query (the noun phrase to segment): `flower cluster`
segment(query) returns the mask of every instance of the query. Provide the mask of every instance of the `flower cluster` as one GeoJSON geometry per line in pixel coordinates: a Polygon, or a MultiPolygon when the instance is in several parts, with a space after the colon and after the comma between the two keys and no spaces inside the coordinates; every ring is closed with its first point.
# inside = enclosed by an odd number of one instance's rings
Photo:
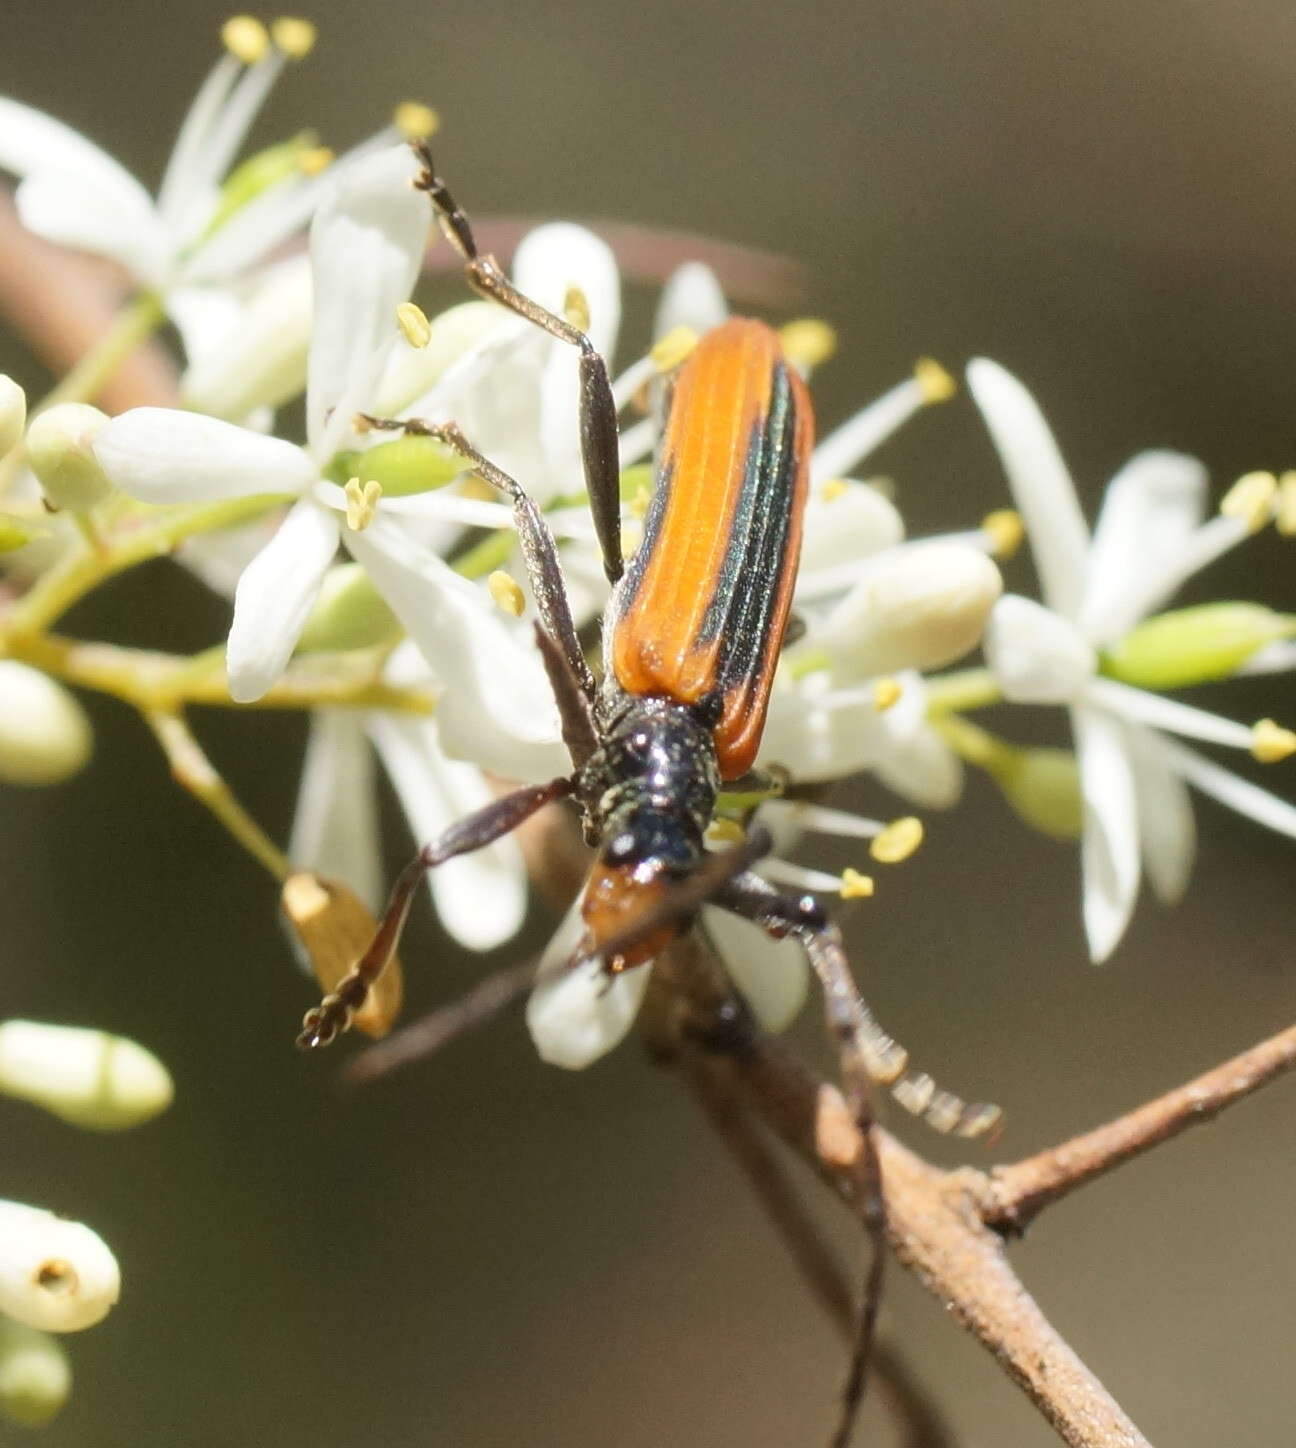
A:
{"type": "MultiPolygon", "coordinates": [[[[27,420],[22,389],[0,378],[0,539],[13,601],[0,612],[0,777],[25,784],[57,780],[85,762],[90,731],[65,683],[117,692],[147,718],[177,775],[283,883],[286,910],[321,976],[338,975],[336,939],[364,933],[382,895],[373,760],[389,774],[415,836],[429,838],[491,797],[494,778],[539,782],[569,770],[555,701],[531,631],[535,608],[511,512],[444,441],[396,427],[408,419],[456,423],[479,452],[524,483],[555,535],[578,626],[597,620],[608,598],[581,473],[578,361],[573,347],[490,301],[468,301],[429,319],[413,300],[432,220],[411,150],[383,132],[336,160],[307,132],[230,167],[281,66],[311,49],[306,22],[238,18],[183,124],[155,200],[100,149],[41,112],[0,99],[0,168],[17,176],[20,217],[43,237],[113,258],[138,292],[120,328],[27,420]],[[165,550],[233,601],[224,649],[173,661],[100,646],[90,654],[48,632],[65,609],[105,577],[165,550]],[[182,720],[188,702],[299,706],[311,714],[298,811],[285,855],[231,795],[182,720]],[[91,405],[107,374],[167,316],[182,339],[176,407],[137,407],[110,419],[91,405]],[[304,437],[280,437],[271,429],[278,409],[304,389],[304,437]],[[307,247],[281,253],[309,225],[307,247]]],[[[1091,537],[1055,441],[1028,391],[993,361],[972,362],[967,383],[1001,456],[1016,508],[953,522],[950,533],[911,541],[895,503],[863,470],[873,450],[921,411],[954,395],[954,379],[927,359],[903,382],[824,435],[814,451],[794,609],[798,628],[782,653],[758,763],[785,772],[793,791],[758,805],[780,848],[760,869],[798,890],[866,897],[874,881],[858,868],[837,876],[786,859],[804,834],[854,838],[883,867],[906,859],[923,837],[916,816],[872,820],[813,803],[810,789],[864,771],[921,810],[955,805],[967,763],[986,770],[1029,824],[1081,840],[1084,924],[1094,960],[1110,956],[1131,918],[1142,870],[1164,900],[1183,894],[1195,849],[1188,784],[1293,837],[1296,809],[1177,741],[1181,735],[1276,762],[1296,750],[1296,736],[1270,719],[1245,727],[1167,696],[1185,686],[1293,666],[1296,619],[1247,602],[1160,612],[1187,577],[1270,523],[1296,532],[1296,479],[1248,475],[1208,521],[1206,469],[1177,452],[1140,453],[1113,481],[1091,537]],[[973,709],[1019,702],[1067,709],[1075,751],[1018,748],[965,718],[973,709]],[[1004,591],[999,567],[1027,536],[1036,559],[1044,603],[1004,591]],[[984,643],[986,667],[946,671],[984,643]]],[[[651,487],[661,385],[729,308],[715,275],[694,262],[666,282],[652,332],[615,372],[625,544],[633,550],[651,487]]],[[[527,1016],[541,1055],[569,1068],[592,1062],[629,1029],[649,967],[606,980],[596,964],[546,978],[571,953],[580,924],[573,914],[554,938],[527,1016]]],[[[561,222],[531,231],[512,260],[520,292],[580,327],[610,363],[623,351],[618,262],[588,229],[561,222]]],[[[521,850],[507,838],[429,874],[441,923],[469,949],[488,951],[515,935],[528,904],[521,850]]],[[[800,952],[714,911],[703,918],[744,994],[772,1028],[792,1018],[806,989],[800,952]]],[[[807,377],[833,353],[831,329],[805,320],[783,328],[784,352],[807,377]]],[[[428,133],[436,117],[408,104],[397,119],[404,133],[428,133]]],[[[722,812],[715,840],[739,827],[722,812]]]]}

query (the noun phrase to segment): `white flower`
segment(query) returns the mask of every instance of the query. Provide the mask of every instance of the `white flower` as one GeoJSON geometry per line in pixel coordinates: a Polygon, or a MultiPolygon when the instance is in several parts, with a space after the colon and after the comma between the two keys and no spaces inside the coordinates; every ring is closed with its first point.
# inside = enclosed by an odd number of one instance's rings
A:
{"type": "Polygon", "coordinates": [[[114,1256],[101,1237],[86,1225],[58,1218],[54,1213],[11,1201],[0,1201],[0,1312],[28,1326],[51,1332],[76,1332],[100,1322],[119,1298],[120,1273],[114,1256]]]}
{"type": "Polygon", "coordinates": [[[987,662],[1007,700],[1063,704],[1070,708],[1084,804],[1082,856],[1084,922],[1091,956],[1097,963],[1110,956],[1131,918],[1143,866],[1158,897],[1174,902],[1185,890],[1196,847],[1187,782],[1275,830],[1296,837],[1296,809],[1168,738],[1164,731],[1267,755],[1266,739],[1276,726],[1252,728],[1100,675],[1098,656],[1169,599],[1185,579],[1247,536],[1267,516],[1265,498],[1233,493],[1226,512],[1204,522],[1208,479],[1200,462],[1175,452],[1150,451],[1134,457],[1109,484],[1092,540],[1064,462],[1045,420],[1026,388],[997,364],[980,358],[967,369],[970,388],[985,417],[1028,531],[1047,608],[1024,598],[1008,595],[995,607],[985,641],[987,662]]]}

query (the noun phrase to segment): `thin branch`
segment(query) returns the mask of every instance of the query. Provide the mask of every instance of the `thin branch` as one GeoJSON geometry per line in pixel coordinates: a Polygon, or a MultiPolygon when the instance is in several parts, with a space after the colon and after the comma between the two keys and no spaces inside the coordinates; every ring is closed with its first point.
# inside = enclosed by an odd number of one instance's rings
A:
{"type": "Polygon", "coordinates": [[[1296,1066],[1296,1029],[1295,1025],[1157,1099],[1084,1135],[991,1173],[991,1195],[982,1211],[983,1221],[999,1229],[1020,1231],[1042,1208],[1080,1186],[1195,1125],[1202,1124],[1296,1066]]]}

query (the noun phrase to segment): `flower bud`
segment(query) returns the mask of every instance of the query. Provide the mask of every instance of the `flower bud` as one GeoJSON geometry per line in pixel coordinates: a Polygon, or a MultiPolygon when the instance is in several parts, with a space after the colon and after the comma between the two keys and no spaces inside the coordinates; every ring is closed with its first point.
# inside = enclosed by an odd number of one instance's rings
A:
{"type": "Polygon", "coordinates": [[[401,626],[361,564],[350,563],[335,566],[326,573],[317,601],[308,618],[298,644],[300,651],[338,651],[371,647],[396,642],[401,636],[401,626]]]}
{"type": "Polygon", "coordinates": [[[133,1041],[98,1030],[13,1020],[0,1024],[0,1092],[37,1104],[75,1126],[101,1130],[117,1130],[137,1125],[164,1110],[173,1098],[171,1077],[156,1057],[133,1041]]]}
{"type": "Polygon", "coordinates": [[[1003,588],[996,565],[980,550],[963,544],[933,541],[899,545],[875,556],[864,565],[850,594],[834,609],[818,642],[832,657],[838,679],[870,677],[908,669],[932,669],[954,661],[977,645],[990,612],[1003,588]]]}
{"type": "Polygon", "coordinates": [[[442,487],[471,469],[470,464],[437,439],[417,435],[398,438],[366,450],[353,450],[336,454],[328,468],[328,476],[342,487],[353,477],[378,483],[382,495],[399,496],[421,493],[442,487]]]}
{"type": "Polygon", "coordinates": [[[860,560],[900,543],[904,537],[904,524],[894,504],[870,483],[839,479],[834,479],[811,489],[810,502],[805,514],[799,575],[803,583],[811,583],[811,576],[850,569],[852,574],[843,578],[844,586],[850,583],[860,560]]]}
{"type": "Polygon", "coordinates": [[[108,420],[105,414],[88,404],[64,403],[50,408],[34,417],[27,434],[28,460],[49,501],[56,506],[80,511],[92,507],[111,492],[112,486],[99,464],[92,447],[93,437],[108,420]]]}
{"type": "Polygon", "coordinates": [[[93,741],[89,721],[80,704],[62,685],[40,672],[14,660],[0,660],[0,782],[39,785],[59,783],[75,774],[87,763],[92,751],[93,741]]]}
{"type": "MultiPolygon", "coordinates": [[[[377,921],[356,894],[345,884],[306,870],[291,875],[284,883],[281,895],[282,912],[298,941],[324,994],[332,992],[358,961],[377,931],[377,921]]],[[[398,1016],[403,997],[403,975],[399,959],[394,954],[370,991],[365,1003],[355,1014],[352,1025],[372,1037],[385,1036],[398,1016]]]]}
{"type": "Polygon", "coordinates": [[[1149,690],[1168,690],[1232,677],[1250,657],[1265,646],[1296,635],[1296,616],[1280,614],[1260,605],[1242,602],[1218,602],[1163,613],[1141,623],[1102,656],[1102,673],[1123,682],[1149,690]]]}
{"type": "Polygon", "coordinates": [[[1011,749],[987,765],[988,771],[999,786],[1007,802],[1026,824],[1054,838],[1067,841],[1079,838],[1083,824],[1083,801],[1076,762],[1072,752],[1063,749],[1041,748],[1011,749]]]}
{"type": "Polygon", "coordinates": [[[10,1201],[0,1201],[0,1312],[28,1326],[51,1332],[79,1331],[100,1322],[120,1297],[120,1272],[114,1256],[98,1234],[85,1225],[57,1217],[55,1213],[10,1201]]]}
{"type": "Polygon", "coordinates": [[[44,536],[45,530],[33,526],[27,520],[10,514],[0,513],[0,554],[13,552],[44,536]]]}
{"type": "Polygon", "coordinates": [[[22,438],[26,420],[26,398],[23,389],[9,376],[0,373],[0,458],[8,453],[22,438]]]}
{"type": "Polygon", "coordinates": [[[72,1376],[67,1354],[57,1339],[26,1325],[0,1317],[0,1412],[19,1425],[26,1427],[39,1427],[53,1420],[71,1394],[72,1376]]]}

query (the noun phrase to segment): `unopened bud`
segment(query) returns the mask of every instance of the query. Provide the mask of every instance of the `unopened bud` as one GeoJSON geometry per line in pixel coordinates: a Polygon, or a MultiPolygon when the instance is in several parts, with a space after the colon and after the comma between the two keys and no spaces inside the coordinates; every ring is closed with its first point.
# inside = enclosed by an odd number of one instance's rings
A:
{"type": "Polygon", "coordinates": [[[398,640],[402,632],[401,625],[360,564],[350,563],[331,567],[326,574],[318,597],[299,640],[298,648],[305,652],[343,651],[389,644],[398,640]]]}
{"type": "Polygon", "coordinates": [[[36,1104],[74,1125],[92,1129],[115,1130],[135,1126],[164,1110],[173,1098],[173,1086],[166,1068],[146,1049],[132,1041],[98,1030],[14,1020],[0,1024],[0,1092],[36,1104]]]}
{"type": "Polygon", "coordinates": [[[14,660],[0,660],[0,782],[43,786],[58,783],[77,773],[89,760],[94,744],[89,721],[78,701],[61,684],[40,672],[14,660]]]}
{"type": "Polygon", "coordinates": [[[1261,648],[1296,634],[1296,616],[1280,614],[1260,605],[1243,602],[1220,602],[1182,609],[1155,616],[1140,624],[1102,656],[1102,671],[1109,676],[1143,689],[1164,691],[1232,677],[1261,648]]]}
{"type": "Polygon", "coordinates": [[[55,1419],[70,1394],[73,1376],[67,1354],[56,1338],[10,1319],[0,1318],[0,1413],[23,1427],[40,1427],[55,1419]]]}
{"type": "MultiPolygon", "coordinates": [[[[285,882],[280,896],[283,913],[306,954],[322,993],[331,993],[356,964],[376,934],[377,921],[349,886],[306,870],[291,875],[285,882]]],[[[399,959],[393,954],[351,1024],[372,1037],[386,1036],[398,1014],[403,1000],[403,976],[399,959]]]]}
{"type": "Polygon", "coordinates": [[[120,1273],[115,1257],[99,1235],[85,1225],[57,1217],[55,1213],[10,1201],[0,1201],[0,1312],[27,1326],[50,1332],[80,1331],[100,1321],[117,1301],[120,1293],[120,1273]]]}
{"type": "Polygon", "coordinates": [[[20,385],[7,375],[0,373],[0,457],[4,456],[21,440],[26,420],[26,396],[20,385]]]}
{"type": "Polygon", "coordinates": [[[419,436],[396,438],[364,451],[350,451],[337,455],[329,466],[329,473],[344,487],[354,477],[361,476],[379,486],[382,496],[402,496],[435,490],[463,475],[466,467],[465,460],[437,439],[419,436]]]}
{"type": "Polygon", "coordinates": [[[92,507],[111,492],[112,486],[99,464],[92,447],[94,436],[109,420],[105,414],[88,404],[64,403],[50,408],[34,418],[27,432],[28,460],[47,497],[54,506],[82,510],[92,507]]]}
{"type": "Polygon", "coordinates": [[[988,765],[988,770],[1011,807],[1028,825],[1054,838],[1072,841],[1080,836],[1083,825],[1083,800],[1075,757],[1068,751],[1056,748],[1038,748],[1020,749],[1005,745],[1005,750],[988,765]]]}
{"type": "Polygon", "coordinates": [[[0,554],[14,551],[25,546],[34,539],[45,536],[45,530],[34,526],[25,519],[11,514],[0,513],[0,554]]]}

